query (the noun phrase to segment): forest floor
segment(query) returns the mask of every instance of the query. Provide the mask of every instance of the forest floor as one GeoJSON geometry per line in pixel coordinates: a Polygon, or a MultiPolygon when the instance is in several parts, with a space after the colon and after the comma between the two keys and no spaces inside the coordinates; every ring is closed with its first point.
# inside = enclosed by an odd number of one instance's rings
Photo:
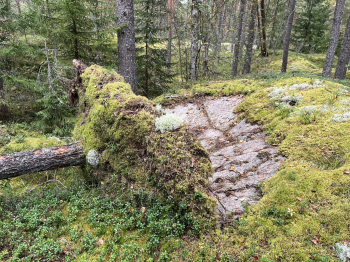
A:
{"type": "MultiPolygon", "coordinates": [[[[171,202],[151,201],[141,188],[131,188],[122,183],[116,184],[113,193],[108,190],[108,180],[96,181],[87,180],[83,172],[76,167],[25,175],[0,182],[0,261],[197,261],[339,261],[339,245],[350,245],[349,220],[350,198],[350,85],[348,81],[336,81],[299,73],[291,74],[263,73],[226,81],[195,83],[172,94],[165,94],[153,100],[154,105],[160,104],[185,120],[192,131],[207,150],[215,172],[209,182],[210,190],[218,200],[217,211],[221,216],[221,230],[201,228],[171,202]],[[51,179],[61,181],[47,183],[51,179]]],[[[0,128],[0,154],[65,144],[69,138],[54,138],[52,134],[44,135],[28,124],[2,122],[0,128]]]]}

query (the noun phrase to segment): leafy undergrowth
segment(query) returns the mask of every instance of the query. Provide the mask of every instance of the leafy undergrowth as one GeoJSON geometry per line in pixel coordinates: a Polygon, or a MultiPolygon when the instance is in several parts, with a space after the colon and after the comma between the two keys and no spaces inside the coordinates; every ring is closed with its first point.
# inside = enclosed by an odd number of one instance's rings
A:
{"type": "MultiPolygon", "coordinates": [[[[115,185],[113,192],[109,192],[106,186],[93,187],[77,177],[74,183],[69,184],[65,183],[68,187],[63,188],[63,184],[50,185],[46,188],[39,188],[34,191],[27,191],[21,194],[14,193],[13,188],[16,183],[7,181],[1,182],[0,209],[0,218],[2,222],[0,226],[0,261],[144,261],[152,261],[156,258],[160,261],[167,261],[170,253],[184,246],[184,241],[178,237],[185,234],[195,237],[201,234],[201,229],[198,222],[189,213],[189,207],[186,202],[175,204],[171,198],[163,201],[152,198],[145,192],[140,189],[130,189],[124,184],[115,185]]],[[[62,175],[61,179],[66,176],[62,175]]]]}

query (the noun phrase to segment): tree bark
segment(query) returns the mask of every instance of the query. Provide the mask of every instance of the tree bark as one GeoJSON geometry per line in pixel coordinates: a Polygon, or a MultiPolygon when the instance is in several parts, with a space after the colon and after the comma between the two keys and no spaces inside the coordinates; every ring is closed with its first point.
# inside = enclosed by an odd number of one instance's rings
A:
{"type": "Polygon", "coordinates": [[[133,0],[117,0],[117,26],[121,27],[118,31],[118,73],[124,77],[125,81],[131,85],[132,91],[136,94],[138,94],[137,78],[136,57],[135,35],[134,20],[134,4],[133,0]]]}
{"type": "Polygon", "coordinates": [[[233,9],[234,10],[233,13],[234,11],[232,26],[233,30],[232,28],[232,36],[231,53],[235,52],[234,51],[234,45],[236,36],[235,32],[235,28],[239,27],[238,26],[237,19],[238,21],[237,16],[237,10],[239,6],[239,1],[236,1],[233,9]]]}
{"type": "Polygon", "coordinates": [[[347,22],[347,24],[345,34],[342,43],[342,45],[335,73],[334,78],[337,79],[345,79],[346,75],[347,68],[349,64],[350,58],[350,15],[347,22]]]}
{"type": "Polygon", "coordinates": [[[26,151],[0,156],[0,180],[20,176],[20,175],[34,173],[47,170],[53,170],[59,168],[71,166],[79,166],[85,164],[85,157],[82,146],[78,143],[74,143],[67,145],[63,146],[59,146],[28,151],[26,151]]]}
{"type": "Polygon", "coordinates": [[[167,55],[166,62],[167,62],[168,70],[169,74],[171,71],[172,51],[171,49],[172,45],[173,31],[173,23],[174,5],[174,0],[168,0],[168,25],[169,29],[168,34],[167,55]]]}
{"type": "Polygon", "coordinates": [[[16,0],[17,10],[18,8],[18,13],[21,14],[21,8],[20,1],[18,0],[16,0]]]}
{"type": "Polygon", "coordinates": [[[221,46],[223,35],[223,26],[224,22],[223,22],[226,9],[226,5],[224,5],[224,1],[222,0],[218,3],[217,9],[218,7],[218,17],[216,35],[216,41],[214,53],[214,56],[217,60],[217,64],[221,63],[220,62],[220,56],[221,46]]]}
{"type": "Polygon", "coordinates": [[[345,0],[337,0],[334,16],[332,28],[330,38],[329,44],[322,74],[323,77],[329,78],[331,75],[332,67],[336,50],[340,31],[340,29],[343,13],[345,2],[345,0]]]}
{"type": "Polygon", "coordinates": [[[246,0],[241,0],[240,15],[239,23],[238,25],[237,38],[234,49],[234,58],[232,66],[232,70],[231,74],[232,78],[236,76],[238,71],[239,55],[241,44],[242,30],[242,26],[244,17],[246,2],[246,0]]]}
{"type": "Polygon", "coordinates": [[[256,14],[256,7],[257,3],[253,2],[252,1],[251,10],[251,21],[250,19],[248,38],[246,55],[244,67],[244,72],[245,74],[249,74],[251,69],[252,48],[253,47],[254,35],[255,20],[256,14]]]}
{"type": "Polygon", "coordinates": [[[296,0],[291,0],[290,3],[289,14],[286,25],[285,33],[283,41],[283,59],[281,72],[284,73],[286,72],[287,68],[288,58],[288,54],[290,41],[291,33],[293,22],[295,10],[295,6],[296,0]]]}
{"type": "Polygon", "coordinates": [[[200,2],[199,0],[192,0],[192,4],[191,17],[192,18],[191,25],[191,50],[190,71],[190,79],[193,80],[197,80],[197,62],[199,50],[199,43],[198,45],[199,37],[199,22],[200,12],[199,8],[200,2]]]}
{"type": "Polygon", "coordinates": [[[274,48],[273,47],[273,43],[275,32],[275,28],[277,20],[276,17],[277,17],[277,13],[279,5],[279,1],[281,0],[277,0],[275,9],[274,10],[272,26],[270,37],[269,46],[270,49],[274,48]]]}
{"type": "Polygon", "coordinates": [[[261,16],[261,20],[262,38],[262,51],[261,55],[264,57],[268,56],[267,46],[266,41],[266,30],[265,23],[266,25],[265,11],[264,0],[261,0],[260,2],[261,16]]]}

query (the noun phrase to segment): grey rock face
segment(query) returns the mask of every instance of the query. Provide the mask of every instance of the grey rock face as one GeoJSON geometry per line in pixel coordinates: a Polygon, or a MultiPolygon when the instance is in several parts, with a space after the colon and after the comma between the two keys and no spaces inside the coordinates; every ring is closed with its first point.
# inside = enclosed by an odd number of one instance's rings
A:
{"type": "Polygon", "coordinates": [[[210,152],[210,159],[215,171],[210,181],[209,187],[214,197],[218,200],[217,212],[221,217],[222,223],[224,223],[229,212],[234,218],[238,218],[244,211],[244,204],[250,205],[257,203],[262,196],[259,188],[259,184],[274,176],[280,164],[284,158],[277,154],[277,148],[265,143],[265,136],[260,126],[247,123],[245,119],[237,123],[237,115],[232,112],[243,100],[243,96],[230,96],[232,97],[213,98],[207,97],[202,100],[197,100],[197,103],[191,103],[184,105],[179,105],[170,110],[173,113],[183,118],[196,133],[203,146],[210,152]]]}

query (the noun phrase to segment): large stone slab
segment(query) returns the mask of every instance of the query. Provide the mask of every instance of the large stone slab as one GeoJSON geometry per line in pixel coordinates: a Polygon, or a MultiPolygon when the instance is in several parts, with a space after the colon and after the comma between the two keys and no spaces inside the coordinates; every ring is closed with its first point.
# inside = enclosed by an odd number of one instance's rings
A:
{"type": "Polygon", "coordinates": [[[208,97],[186,105],[178,105],[170,111],[183,118],[196,133],[203,146],[210,152],[210,159],[215,170],[210,182],[209,188],[218,201],[217,212],[221,217],[224,224],[228,214],[232,214],[233,218],[238,218],[244,211],[244,205],[249,205],[257,203],[262,196],[259,188],[259,184],[274,176],[280,164],[285,159],[277,153],[277,148],[265,143],[265,136],[260,126],[247,123],[245,119],[237,123],[237,115],[232,112],[244,98],[243,96],[233,96],[229,97],[215,98],[208,97]]]}

